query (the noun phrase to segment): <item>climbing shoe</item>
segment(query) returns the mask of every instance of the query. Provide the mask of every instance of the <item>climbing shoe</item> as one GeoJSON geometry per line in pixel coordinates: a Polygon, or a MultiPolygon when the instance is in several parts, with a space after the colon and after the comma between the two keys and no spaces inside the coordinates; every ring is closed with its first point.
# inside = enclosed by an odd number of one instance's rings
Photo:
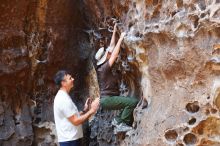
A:
{"type": "Polygon", "coordinates": [[[118,126],[117,124],[114,130],[114,132],[115,134],[121,132],[126,132],[132,130],[133,128],[129,126],[124,123],[120,123],[118,126]]]}
{"type": "Polygon", "coordinates": [[[118,121],[114,118],[111,123],[114,127],[115,126],[119,125],[118,121]]]}

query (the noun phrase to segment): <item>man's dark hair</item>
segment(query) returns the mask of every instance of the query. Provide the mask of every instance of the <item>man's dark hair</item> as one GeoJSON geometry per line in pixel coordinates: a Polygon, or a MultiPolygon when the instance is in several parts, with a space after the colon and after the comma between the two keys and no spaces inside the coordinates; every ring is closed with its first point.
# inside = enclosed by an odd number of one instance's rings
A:
{"type": "Polygon", "coordinates": [[[64,76],[68,74],[69,73],[65,70],[61,70],[57,72],[54,77],[54,80],[57,86],[61,87],[61,83],[64,78],[64,76]]]}

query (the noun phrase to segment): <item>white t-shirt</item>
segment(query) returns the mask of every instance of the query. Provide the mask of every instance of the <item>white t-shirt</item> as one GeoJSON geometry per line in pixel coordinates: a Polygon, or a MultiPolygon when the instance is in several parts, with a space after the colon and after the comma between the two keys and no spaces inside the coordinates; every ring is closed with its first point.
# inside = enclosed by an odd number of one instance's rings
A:
{"type": "Polygon", "coordinates": [[[83,137],[82,125],[76,126],[71,123],[71,122],[67,119],[73,115],[77,114],[79,117],[80,115],[76,106],[72,101],[70,96],[65,91],[61,90],[59,90],[55,97],[54,102],[54,114],[56,129],[58,138],[58,142],[62,142],[76,140],[83,137]]]}

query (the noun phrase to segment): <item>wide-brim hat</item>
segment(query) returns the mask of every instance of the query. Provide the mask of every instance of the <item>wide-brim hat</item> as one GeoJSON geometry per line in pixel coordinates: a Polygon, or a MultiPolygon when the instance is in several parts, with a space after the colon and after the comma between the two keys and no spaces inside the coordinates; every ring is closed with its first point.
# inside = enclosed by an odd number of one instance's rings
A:
{"type": "Polygon", "coordinates": [[[97,61],[97,65],[101,65],[102,64],[106,61],[108,53],[110,52],[111,54],[112,50],[109,46],[106,50],[107,51],[104,51],[104,47],[103,47],[101,48],[97,51],[97,52],[95,56],[95,58],[97,61]]]}

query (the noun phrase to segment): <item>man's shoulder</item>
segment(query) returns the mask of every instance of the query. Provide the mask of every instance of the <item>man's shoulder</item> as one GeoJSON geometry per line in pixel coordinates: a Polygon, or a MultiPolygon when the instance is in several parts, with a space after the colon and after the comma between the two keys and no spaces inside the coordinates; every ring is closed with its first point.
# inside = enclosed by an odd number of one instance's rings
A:
{"type": "MultiPolygon", "coordinates": [[[[60,101],[64,101],[68,100],[68,95],[63,91],[59,90],[56,95],[54,99],[54,102],[56,102],[60,103],[60,101]]],[[[61,104],[62,104],[62,103],[61,102],[61,104]]]]}

